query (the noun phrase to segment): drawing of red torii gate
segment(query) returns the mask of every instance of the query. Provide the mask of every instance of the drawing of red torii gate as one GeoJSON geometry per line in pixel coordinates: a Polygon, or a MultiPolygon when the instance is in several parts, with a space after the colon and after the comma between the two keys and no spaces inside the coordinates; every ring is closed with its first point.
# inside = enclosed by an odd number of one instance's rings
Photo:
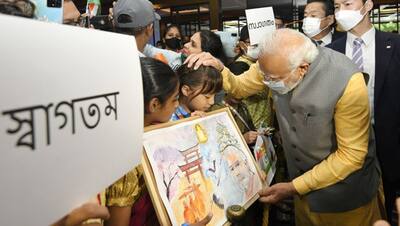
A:
{"type": "Polygon", "coordinates": [[[203,157],[200,154],[199,142],[197,144],[185,150],[179,152],[183,155],[186,164],[179,166],[180,170],[185,173],[185,175],[189,183],[191,182],[190,177],[193,173],[200,172],[203,178],[204,176],[202,170],[202,161],[203,157]]]}

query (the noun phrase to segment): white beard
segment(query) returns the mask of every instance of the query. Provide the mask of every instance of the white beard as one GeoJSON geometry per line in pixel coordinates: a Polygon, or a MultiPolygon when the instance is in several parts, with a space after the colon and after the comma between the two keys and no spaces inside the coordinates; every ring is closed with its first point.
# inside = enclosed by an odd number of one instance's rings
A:
{"type": "Polygon", "coordinates": [[[238,182],[239,189],[243,192],[247,192],[249,185],[249,183],[251,175],[249,173],[249,175],[244,177],[236,182],[238,182]]]}

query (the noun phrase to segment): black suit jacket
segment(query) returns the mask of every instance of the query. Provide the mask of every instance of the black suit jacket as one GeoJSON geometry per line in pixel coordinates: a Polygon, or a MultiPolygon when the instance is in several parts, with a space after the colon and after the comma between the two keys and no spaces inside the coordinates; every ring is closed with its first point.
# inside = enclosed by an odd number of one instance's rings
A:
{"type": "MultiPolygon", "coordinates": [[[[376,31],[375,44],[376,51],[375,55],[375,76],[374,99],[374,112],[376,144],[377,148],[377,154],[380,161],[383,172],[383,177],[391,182],[396,182],[400,181],[400,35],[391,33],[376,31]]],[[[326,46],[345,54],[347,35],[326,46]]]]}
{"type": "Polygon", "coordinates": [[[334,42],[339,39],[344,37],[344,35],[345,37],[347,33],[345,32],[340,32],[336,30],[335,29],[332,35],[332,42],[334,42]]]}

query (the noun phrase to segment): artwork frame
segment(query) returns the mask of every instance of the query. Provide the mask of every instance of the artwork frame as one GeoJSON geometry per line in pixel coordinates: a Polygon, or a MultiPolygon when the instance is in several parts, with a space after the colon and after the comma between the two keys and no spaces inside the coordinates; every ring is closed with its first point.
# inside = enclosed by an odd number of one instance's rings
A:
{"type": "MultiPolygon", "coordinates": [[[[155,174],[152,168],[151,162],[147,154],[145,147],[143,147],[142,161],[142,165],[144,170],[144,176],[148,191],[152,200],[158,219],[160,224],[165,226],[174,225],[169,216],[169,214],[161,196],[158,187],[155,174]]],[[[216,115],[221,113],[226,114],[234,126],[234,130],[235,129],[240,138],[240,141],[246,149],[244,150],[251,158],[250,164],[254,167],[255,171],[255,175],[260,182],[262,187],[264,184],[263,178],[263,173],[259,167],[247,145],[245,145],[246,143],[229,109],[225,108],[213,112],[207,113],[206,117],[216,115]]],[[[160,129],[170,128],[176,126],[176,125],[194,121],[202,118],[199,117],[190,117],[192,118],[183,119],[178,121],[172,122],[156,125],[150,126],[145,128],[145,133],[147,132],[154,131],[160,129]]],[[[242,206],[246,209],[260,197],[257,192],[242,206]]],[[[223,225],[230,225],[226,221],[223,225]]]]}

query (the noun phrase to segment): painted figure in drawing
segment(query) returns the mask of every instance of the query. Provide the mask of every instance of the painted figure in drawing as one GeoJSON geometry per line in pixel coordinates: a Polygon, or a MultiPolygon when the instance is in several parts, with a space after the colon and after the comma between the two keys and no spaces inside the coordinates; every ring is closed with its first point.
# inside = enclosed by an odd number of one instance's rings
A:
{"type": "Polygon", "coordinates": [[[152,167],[160,195],[171,221],[173,225],[182,225],[198,222],[212,213],[212,219],[208,225],[223,225],[226,221],[225,211],[228,207],[235,204],[244,205],[261,189],[261,181],[251,156],[240,135],[227,113],[223,112],[208,117],[182,123],[145,134],[144,143],[145,149],[152,167]]]}

